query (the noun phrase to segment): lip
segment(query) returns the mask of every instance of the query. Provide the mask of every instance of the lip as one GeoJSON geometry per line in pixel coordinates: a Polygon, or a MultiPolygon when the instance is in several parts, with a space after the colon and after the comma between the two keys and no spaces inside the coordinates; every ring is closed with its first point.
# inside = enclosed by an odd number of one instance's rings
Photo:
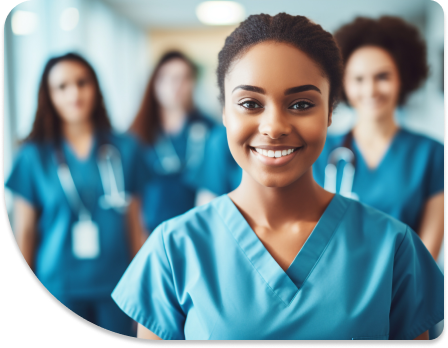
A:
{"type": "Polygon", "coordinates": [[[252,155],[256,157],[260,161],[264,164],[268,166],[272,166],[276,167],[283,166],[290,162],[303,148],[303,146],[299,147],[289,146],[255,146],[261,149],[277,151],[281,150],[285,150],[293,148],[296,149],[291,154],[277,158],[273,157],[267,157],[258,153],[255,149],[256,148],[251,146],[250,149],[252,155]]]}

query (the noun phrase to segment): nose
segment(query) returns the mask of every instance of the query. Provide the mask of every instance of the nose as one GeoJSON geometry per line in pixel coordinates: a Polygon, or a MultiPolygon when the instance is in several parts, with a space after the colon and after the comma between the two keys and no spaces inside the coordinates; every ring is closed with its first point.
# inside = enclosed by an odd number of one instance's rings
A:
{"type": "Polygon", "coordinates": [[[367,97],[375,97],[377,93],[378,89],[377,82],[376,83],[375,79],[368,79],[365,83],[363,87],[364,91],[364,95],[367,97]]]}
{"type": "Polygon", "coordinates": [[[261,118],[261,121],[259,127],[259,132],[263,135],[267,136],[272,139],[279,139],[290,134],[292,130],[291,124],[288,120],[288,117],[281,112],[280,108],[276,108],[269,112],[265,112],[261,118]]]}

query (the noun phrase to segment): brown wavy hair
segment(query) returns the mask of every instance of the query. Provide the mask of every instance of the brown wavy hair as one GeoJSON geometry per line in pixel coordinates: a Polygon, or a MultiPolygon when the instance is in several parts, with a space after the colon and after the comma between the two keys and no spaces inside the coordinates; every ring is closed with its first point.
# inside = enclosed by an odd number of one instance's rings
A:
{"type": "Polygon", "coordinates": [[[111,129],[111,125],[106,110],[98,79],[94,70],[90,64],[85,59],[79,55],[74,53],[69,53],[64,55],[52,58],[46,64],[42,75],[38,92],[38,103],[34,121],[31,132],[24,140],[38,142],[50,141],[59,142],[62,138],[61,120],[51,100],[48,81],[49,75],[54,66],[63,61],[71,61],[80,63],[88,69],[94,82],[96,93],[96,99],[92,113],[92,119],[95,131],[107,131],[111,129]]]}
{"type": "MultiPolygon", "coordinates": [[[[161,57],[154,69],[151,77],[146,88],[140,108],[134,120],[129,129],[130,132],[134,134],[143,142],[148,144],[152,144],[155,142],[157,135],[161,130],[161,124],[160,105],[155,94],[155,81],[162,66],[171,61],[176,59],[180,59],[189,65],[195,78],[197,75],[197,68],[195,64],[181,52],[177,51],[169,51],[161,57]]],[[[190,112],[195,108],[192,104],[190,112]]]]}

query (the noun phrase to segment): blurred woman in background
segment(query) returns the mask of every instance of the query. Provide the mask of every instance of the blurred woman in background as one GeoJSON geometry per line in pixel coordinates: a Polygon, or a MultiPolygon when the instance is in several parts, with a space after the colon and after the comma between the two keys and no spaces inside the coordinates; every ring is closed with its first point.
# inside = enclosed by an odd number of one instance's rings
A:
{"type": "Polygon", "coordinates": [[[168,219],[181,214],[194,207],[201,188],[201,184],[198,175],[201,169],[208,135],[214,123],[198,111],[193,102],[193,93],[196,80],[197,68],[185,55],[177,51],[172,51],[165,54],[158,62],[149,81],[140,109],[131,127],[130,131],[138,136],[146,145],[144,153],[144,162],[150,173],[150,179],[144,188],[143,209],[143,218],[146,228],[149,233],[162,222],[168,219]]]}
{"type": "Polygon", "coordinates": [[[144,177],[140,164],[141,151],[137,141],[131,137],[112,133],[96,74],[90,64],[78,54],[69,54],[48,60],[39,86],[37,111],[31,132],[18,153],[11,174],[5,185],[15,193],[14,212],[14,231],[20,248],[26,261],[46,288],[67,307],[82,317],[106,329],[123,334],[132,335],[132,321],[120,311],[110,297],[111,292],[127,266],[142,244],[142,228],[139,221],[139,205],[137,195],[142,190],[144,177]]]}
{"type": "Polygon", "coordinates": [[[366,18],[360,18],[340,28],[335,34],[335,38],[341,50],[345,66],[343,99],[356,110],[357,122],[352,130],[345,135],[328,137],[325,147],[319,159],[314,165],[314,175],[316,180],[327,188],[338,187],[365,203],[389,214],[405,223],[416,231],[431,254],[437,260],[443,239],[444,157],[443,145],[425,136],[400,128],[393,117],[397,107],[403,105],[410,93],[418,88],[427,77],[426,45],[415,27],[398,18],[385,16],[377,20],[366,18]],[[348,172],[342,173],[342,165],[337,163],[339,159],[346,156],[345,152],[340,153],[341,157],[332,151],[340,146],[348,148],[354,153],[354,158],[348,161],[355,165],[354,177],[348,172]],[[335,171],[328,164],[333,161],[338,169],[336,178],[335,171]]]}

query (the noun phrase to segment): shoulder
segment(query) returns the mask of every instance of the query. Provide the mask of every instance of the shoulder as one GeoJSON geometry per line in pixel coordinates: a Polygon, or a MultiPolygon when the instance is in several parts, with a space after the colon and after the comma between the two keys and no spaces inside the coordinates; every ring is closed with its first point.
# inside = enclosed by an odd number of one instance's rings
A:
{"type": "Polygon", "coordinates": [[[403,239],[409,227],[405,224],[391,216],[381,211],[356,200],[338,196],[345,200],[348,206],[344,219],[345,230],[349,231],[358,237],[363,236],[364,240],[371,242],[375,242],[375,244],[389,241],[395,244],[400,243],[403,239]]]}
{"type": "Polygon", "coordinates": [[[126,152],[133,151],[139,149],[143,146],[136,136],[130,133],[126,133],[110,132],[108,136],[112,144],[116,146],[121,150],[126,152]]]}
{"type": "Polygon", "coordinates": [[[220,200],[224,196],[221,196],[208,203],[192,209],[183,214],[166,221],[159,226],[160,232],[163,236],[163,239],[168,250],[169,246],[178,248],[190,243],[197,243],[201,241],[209,240],[213,237],[213,233],[218,230],[221,223],[221,219],[214,206],[216,200],[220,200]]]}
{"type": "Polygon", "coordinates": [[[206,115],[200,111],[195,111],[190,115],[190,119],[191,123],[198,122],[199,122],[205,125],[209,129],[215,126],[216,122],[210,116],[206,115]]]}
{"type": "Polygon", "coordinates": [[[53,147],[50,143],[46,142],[42,142],[26,141],[19,148],[16,157],[23,160],[30,161],[34,161],[43,157],[41,156],[46,156],[51,155],[53,147]]]}
{"type": "Polygon", "coordinates": [[[432,150],[437,149],[443,149],[443,144],[436,140],[425,135],[414,132],[406,129],[402,129],[400,135],[403,140],[408,144],[413,147],[418,148],[424,147],[424,148],[432,150]]]}

